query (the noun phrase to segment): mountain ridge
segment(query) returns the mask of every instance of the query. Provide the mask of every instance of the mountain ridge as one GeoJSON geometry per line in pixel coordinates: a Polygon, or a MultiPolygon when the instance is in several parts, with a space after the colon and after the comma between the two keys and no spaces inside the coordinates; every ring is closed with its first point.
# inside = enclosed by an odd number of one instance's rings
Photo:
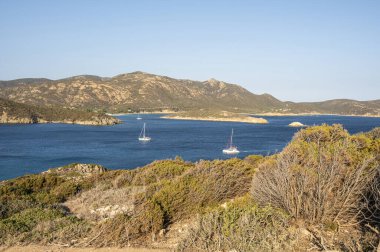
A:
{"type": "Polygon", "coordinates": [[[177,79],[166,76],[152,74],[139,71],[121,74],[111,77],[102,77],[94,75],[81,75],[55,80],[43,78],[28,78],[6,81],[0,81],[0,97],[18,102],[42,106],[59,106],[70,108],[90,109],[95,111],[104,110],[111,113],[130,112],[146,112],[170,110],[175,111],[182,111],[198,109],[226,110],[231,112],[246,113],[298,114],[305,113],[380,116],[380,100],[366,101],[359,101],[347,99],[337,99],[318,102],[300,102],[282,101],[269,94],[254,94],[237,84],[227,83],[213,78],[203,81],[197,81],[186,79],[177,79]]]}

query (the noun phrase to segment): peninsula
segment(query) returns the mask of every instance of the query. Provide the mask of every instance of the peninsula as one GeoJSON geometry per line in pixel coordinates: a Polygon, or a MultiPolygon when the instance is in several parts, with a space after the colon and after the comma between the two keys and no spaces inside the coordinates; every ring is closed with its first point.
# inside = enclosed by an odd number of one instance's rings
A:
{"type": "Polygon", "coordinates": [[[70,124],[93,125],[111,125],[120,123],[121,121],[111,116],[101,113],[89,112],[76,109],[72,109],[52,107],[37,106],[24,104],[0,98],[0,123],[7,124],[18,124],[47,123],[65,123],[70,124]]]}
{"type": "Polygon", "coordinates": [[[225,111],[214,111],[206,110],[200,109],[202,110],[194,110],[176,113],[160,117],[165,119],[188,120],[195,120],[208,121],[231,122],[239,122],[246,123],[261,124],[265,124],[269,122],[263,118],[258,118],[247,115],[241,114],[225,111]]]}

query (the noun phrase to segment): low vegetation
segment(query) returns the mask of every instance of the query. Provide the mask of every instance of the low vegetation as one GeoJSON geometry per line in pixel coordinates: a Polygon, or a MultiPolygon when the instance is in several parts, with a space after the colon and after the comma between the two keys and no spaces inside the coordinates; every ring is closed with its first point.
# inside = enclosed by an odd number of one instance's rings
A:
{"type": "MultiPolygon", "coordinates": [[[[279,154],[261,165],[258,172],[253,179],[251,191],[252,196],[257,203],[262,206],[270,206],[284,210],[294,219],[301,220],[311,226],[316,225],[323,229],[327,228],[336,231],[350,227],[368,227],[375,228],[378,224],[379,208],[374,206],[378,204],[379,167],[380,139],[375,137],[371,139],[364,134],[350,135],[339,125],[328,126],[324,125],[305,129],[296,134],[292,142],[279,154]],[[367,215],[370,209],[371,215],[367,215]]],[[[345,245],[329,244],[331,249],[338,248],[343,249],[345,245]]]]}
{"type": "Polygon", "coordinates": [[[294,241],[291,241],[293,237],[286,232],[289,226],[290,218],[285,212],[269,207],[259,208],[249,196],[244,196],[217,208],[209,210],[205,214],[198,218],[194,227],[190,229],[186,238],[182,240],[178,247],[178,251],[273,251],[279,251],[290,250],[294,241]]]}
{"type": "Polygon", "coordinates": [[[94,247],[115,246],[136,246],[172,248],[181,251],[293,251],[296,247],[299,251],[314,250],[375,251],[379,243],[380,203],[380,147],[379,128],[367,133],[351,135],[339,125],[323,125],[300,130],[282,152],[269,157],[249,156],[243,160],[239,159],[187,162],[178,157],[173,160],[156,161],[144,167],[133,170],[107,170],[94,165],[88,166],[75,164],[43,174],[26,176],[2,182],[0,188],[0,241],[1,245],[27,244],[31,243],[94,247]]]}

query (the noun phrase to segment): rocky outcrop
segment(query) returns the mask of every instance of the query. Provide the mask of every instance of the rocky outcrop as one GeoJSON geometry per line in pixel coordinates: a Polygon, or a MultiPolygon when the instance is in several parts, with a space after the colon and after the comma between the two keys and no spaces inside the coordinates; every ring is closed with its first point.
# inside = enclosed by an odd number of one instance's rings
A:
{"type": "Polygon", "coordinates": [[[20,118],[8,117],[5,119],[0,119],[0,123],[7,124],[23,124],[44,123],[58,123],[69,124],[90,125],[94,126],[109,125],[113,125],[118,124],[121,122],[118,120],[104,120],[84,121],[73,121],[69,120],[57,121],[48,121],[41,119],[43,120],[34,120],[30,118],[20,118]]]}
{"type": "Polygon", "coordinates": [[[122,122],[118,119],[113,117],[103,117],[105,118],[98,117],[94,117],[90,120],[69,120],[71,119],[65,120],[49,121],[42,119],[37,120],[36,124],[37,123],[59,123],[70,124],[89,125],[97,126],[106,125],[112,125],[119,124],[122,122]]]}
{"type": "Polygon", "coordinates": [[[119,119],[109,116],[105,117],[93,117],[92,120],[84,121],[73,121],[72,123],[84,125],[112,125],[121,123],[121,121],[119,119]]]}
{"type": "Polygon", "coordinates": [[[100,165],[94,164],[88,164],[74,163],[62,167],[54,168],[48,170],[42,173],[47,173],[64,174],[71,173],[73,172],[85,175],[100,174],[106,172],[107,170],[106,168],[100,165]]]}
{"type": "Polygon", "coordinates": [[[305,125],[300,122],[293,122],[291,123],[287,126],[294,127],[305,127],[305,125]]]}
{"type": "Polygon", "coordinates": [[[0,123],[17,124],[19,123],[24,124],[30,124],[35,123],[37,122],[36,118],[28,117],[19,117],[11,116],[5,111],[4,110],[0,118],[0,123]]]}
{"type": "Polygon", "coordinates": [[[120,120],[113,117],[104,117],[106,118],[93,117],[92,120],[69,120],[71,119],[63,120],[55,120],[51,121],[36,117],[35,118],[31,117],[21,117],[9,116],[4,110],[3,113],[1,117],[0,118],[0,123],[7,124],[24,124],[45,123],[60,123],[69,124],[90,125],[96,126],[107,125],[113,125],[121,123],[121,121],[120,120]]]}

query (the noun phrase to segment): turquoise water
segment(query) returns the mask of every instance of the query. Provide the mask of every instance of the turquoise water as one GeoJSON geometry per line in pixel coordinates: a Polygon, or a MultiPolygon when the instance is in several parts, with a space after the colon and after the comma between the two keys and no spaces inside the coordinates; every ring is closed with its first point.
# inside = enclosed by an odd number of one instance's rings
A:
{"type": "Polygon", "coordinates": [[[342,123],[351,134],[369,130],[380,125],[380,118],[329,116],[268,117],[264,117],[271,123],[265,125],[225,122],[190,121],[161,119],[159,115],[142,115],[143,120],[136,120],[136,114],[118,117],[125,122],[119,125],[111,126],[90,126],[59,124],[0,125],[0,180],[7,179],[31,173],[38,173],[52,167],[60,166],[75,162],[90,163],[96,163],[112,169],[130,169],[147,164],[157,159],[173,158],[178,155],[186,160],[193,161],[201,159],[224,159],[230,157],[222,153],[222,149],[225,147],[232,128],[234,128],[234,142],[241,152],[238,157],[242,158],[251,154],[258,154],[267,155],[281,150],[291,139],[298,128],[292,128],[287,126],[290,122],[299,121],[308,125],[327,123],[342,123]],[[144,121],[147,125],[147,135],[152,137],[152,141],[143,144],[137,140],[144,121]]]}

